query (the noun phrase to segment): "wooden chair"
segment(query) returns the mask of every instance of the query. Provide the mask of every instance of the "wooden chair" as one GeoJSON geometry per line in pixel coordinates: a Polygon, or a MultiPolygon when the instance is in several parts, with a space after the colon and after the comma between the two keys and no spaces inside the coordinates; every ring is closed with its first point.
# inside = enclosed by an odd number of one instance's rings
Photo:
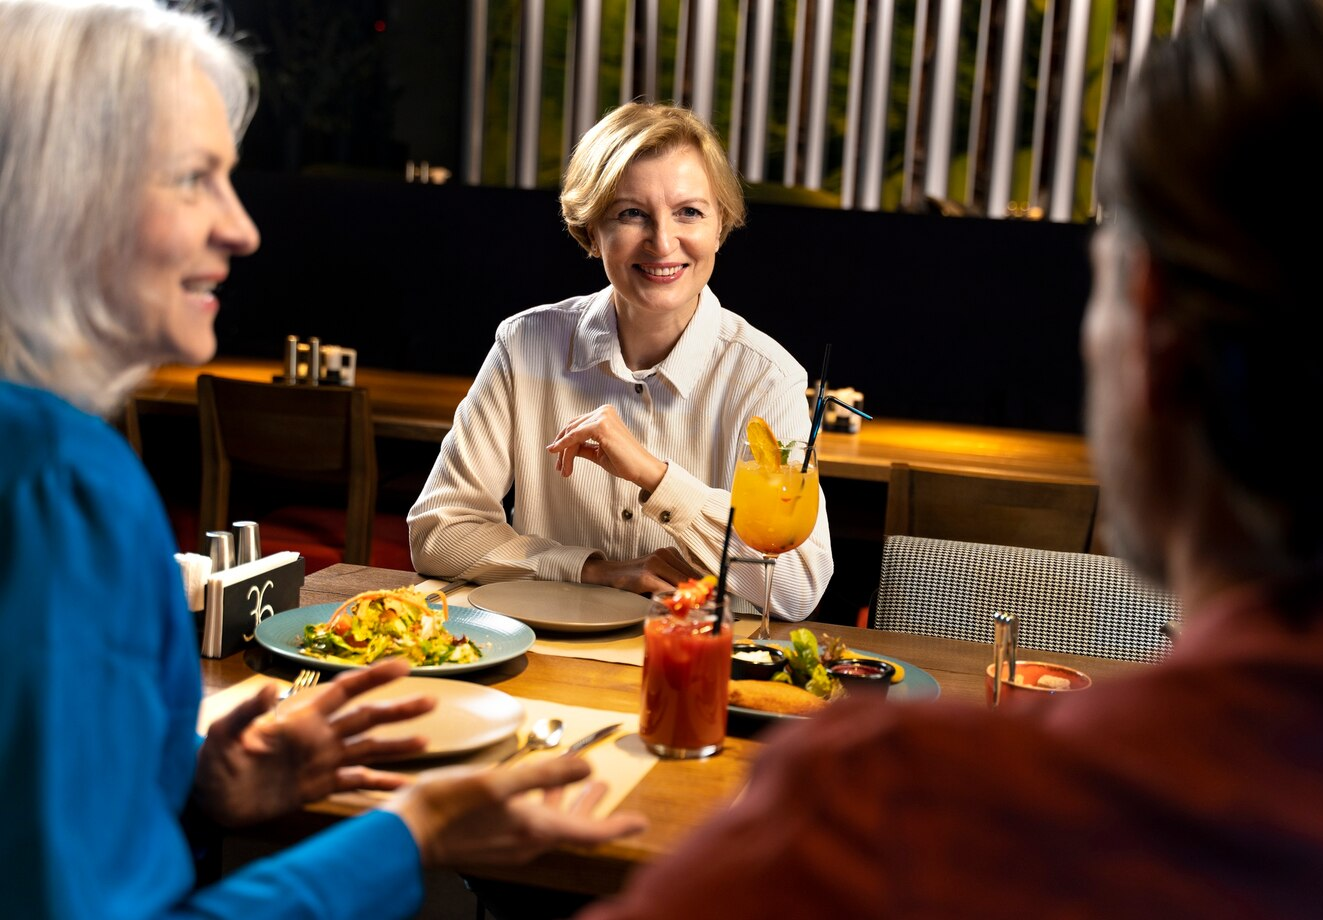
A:
{"type": "Polygon", "coordinates": [[[905,535],[970,542],[1010,545],[1065,552],[1088,552],[1102,549],[1095,532],[1100,493],[1097,484],[1016,479],[916,468],[904,463],[892,463],[888,487],[884,529],[886,535],[905,535]]]}
{"type": "Polygon", "coordinates": [[[1001,611],[1018,614],[1020,647],[1113,659],[1156,662],[1170,649],[1164,626],[1180,620],[1180,604],[1174,596],[1139,578],[1123,560],[1102,554],[1056,552],[1030,548],[899,536],[884,537],[878,589],[871,624],[874,628],[992,644],[992,614],[1001,611]]]}
{"type": "Polygon", "coordinates": [[[206,552],[205,531],[228,528],[232,519],[231,488],[237,473],[248,491],[242,496],[243,517],[259,521],[263,552],[292,548],[304,554],[310,572],[338,561],[413,569],[408,557],[407,528],[402,515],[379,515],[376,510],[378,476],[372,411],[366,388],[333,386],[310,387],[248,381],[203,374],[197,377],[198,405],[202,450],[202,477],[198,551],[206,552]]]}

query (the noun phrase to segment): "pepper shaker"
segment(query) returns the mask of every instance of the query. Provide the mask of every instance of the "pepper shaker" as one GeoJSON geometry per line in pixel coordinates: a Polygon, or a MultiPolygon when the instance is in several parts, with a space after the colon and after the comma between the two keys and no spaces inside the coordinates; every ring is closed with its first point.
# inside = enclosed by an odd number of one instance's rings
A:
{"type": "Polygon", "coordinates": [[[321,376],[321,346],[319,337],[313,337],[309,338],[308,369],[308,383],[312,385],[319,385],[321,376]]]}
{"type": "Polygon", "coordinates": [[[993,614],[994,623],[992,693],[992,705],[994,709],[999,705],[1003,679],[1013,683],[1015,678],[1018,637],[1018,619],[1015,614],[999,611],[993,614]]]}
{"type": "Polygon", "coordinates": [[[241,565],[261,558],[261,552],[259,532],[259,525],[253,521],[235,521],[233,525],[237,546],[236,554],[237,564],[241,565]]]}
{"type": "Polygon", "coordinates": [[[208,531],[206,535],[209,541],[209,549],[212,575],[234,566],[234,543],[233,534],[229,531],[208,531]]]}

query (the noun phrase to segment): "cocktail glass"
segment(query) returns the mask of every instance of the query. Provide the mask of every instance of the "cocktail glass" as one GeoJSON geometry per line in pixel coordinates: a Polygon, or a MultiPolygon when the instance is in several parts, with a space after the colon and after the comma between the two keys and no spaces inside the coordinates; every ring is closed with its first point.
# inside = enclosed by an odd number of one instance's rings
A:
{"type": "Polygon", "coordinates": [[[778,556],[799,547],[811,534],[816,523],[819,505],[819,476],[814,448],[805,441],[781,442],[780,463],[774,468],[760,464],[746,440],[735,467],[731,493],[731,505],[734,509],[733,528],[745,544],[762,555],[764,564],[764,597],[760,627],[751,635],[755,639],[770,638],[771,595],[775,561],[778,556]]]}

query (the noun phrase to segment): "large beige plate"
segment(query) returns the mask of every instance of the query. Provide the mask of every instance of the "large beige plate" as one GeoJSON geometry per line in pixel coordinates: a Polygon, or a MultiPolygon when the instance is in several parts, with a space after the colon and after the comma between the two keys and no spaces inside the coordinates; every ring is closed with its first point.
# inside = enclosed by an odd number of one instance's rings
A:
{"type": "Polygon", "coordinates": [[[463,603],[513,618],[537,629],[568,632],[601,632],[624,628],[643,622],[651,603],[646,597],[606,586],[548,581],[513,581],[487,584],[471,589],[463,603]]]}
{"type": "Polygon", "coordinates": [[[427,748],[417,756],[431,757],[458,754],[476,750],[506,739],[515,733],[524,720],[524,707],[517,699],[501,691],[479,684],[442,678],[420,677],[404,677],[360,695],[355,701],[391,700],[418,695],[432,696],[437,699],[437,706],[427,714],[408,721],[381,726],[370,732],[373,738],[394,738],[422,736],[427,738],[427,748]]]}

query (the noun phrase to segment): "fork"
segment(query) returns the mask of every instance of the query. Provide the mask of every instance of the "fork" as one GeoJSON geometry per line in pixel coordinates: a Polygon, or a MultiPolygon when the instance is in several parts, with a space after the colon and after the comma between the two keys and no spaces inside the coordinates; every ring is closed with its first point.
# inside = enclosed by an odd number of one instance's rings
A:
{"type": "Polygon", "coordinates": [[[313,669],[302,669],[296,677],[290,687],[279,696],[278,701],[282,701],[303,690],[313,687],[319,682],[321,672],[313,669]]]}
{"type": "Polygon", "coordinates": [[[426,602],[430,604],[439,601],[443,592],[447,594],[466,584],[466,579],[460,578],[449,581],[441,586],[439,590],[431,592],[425,598],[426,602]]]}

